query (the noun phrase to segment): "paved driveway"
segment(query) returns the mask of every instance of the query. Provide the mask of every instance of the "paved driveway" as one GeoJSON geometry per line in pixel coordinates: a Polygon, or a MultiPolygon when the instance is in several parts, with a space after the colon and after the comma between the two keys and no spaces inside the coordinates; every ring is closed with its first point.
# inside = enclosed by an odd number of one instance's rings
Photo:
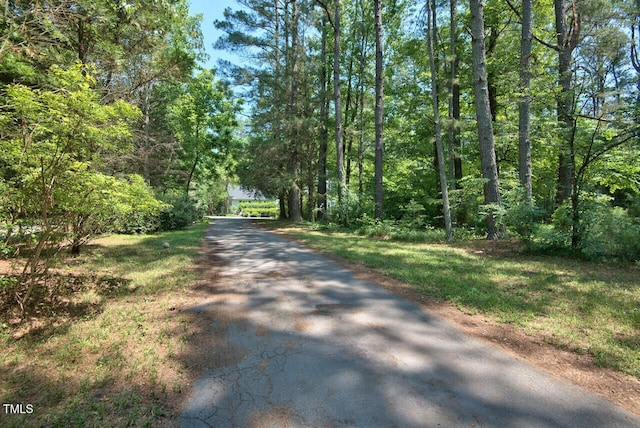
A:
{"type": "Polygon", "coordinates": [[[208,243],[218,248],[223,276],[232,279],[238,295],[234,298],[214,303],[243,315],[228,330],[229,346],[242,355],[234,364],[209,370],[195,383],[191,397],[180,418],[182,427],[564,427],[639,427],[639,418],[578,387],[549,378],[545,374],[485,343],[467,336],[448,323],[424,311],[417,306],[371,283],[359,280],[350,272],[329,260],[258,227],[243,219],[215,218],[207,234],[208,243]]]}

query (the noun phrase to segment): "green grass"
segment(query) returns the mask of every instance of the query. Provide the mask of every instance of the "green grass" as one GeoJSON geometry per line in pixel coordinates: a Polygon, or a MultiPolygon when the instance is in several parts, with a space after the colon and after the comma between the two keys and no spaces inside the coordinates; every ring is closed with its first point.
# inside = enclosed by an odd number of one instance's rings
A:
{"type": "Polygon", "coordinates": [[[640,378],[640,269],[636,266],[608,265],[563,258],[522,255],[512,249],[513,245],[488,243],[484,241],[465,241],[454,245],[402,242],[363,236],[346,232],[323,231],[309,225],[281,226],[284,231],[312,247],[363,265],[381,270],[384,274],[412,285],[425,295],[449,301],[468,313],[482,313],[499,322],[517,325],[530,335],[538,336],[560,348],[593,355],[597,365],[613,368],[640,378]]]}
{"type": "Polygon", "coordinates": [[[65,260],[60,269],[62,277],[74,282],[74,286],[64,290],[42,315],[35,314],[32,320],[16,325],[4,320],[0,335],[0,402],[31,404],[34,410],[32,414],[9,416],[0,414],[0,425],[11,427],[38,426],[67,427],[88,427],[154,426],[171,413],[171,404],[185,387],[188,371],[181,357],[187,345],[187,320],[175,309],[185,297],[186,290],[196,279],[195,263],[206,223],[185,230],[152,235],[115,235],[94,241],[79,258],[65,260]],[[170,248],[163,249],[163,242],[169,242],[170,248]]]}

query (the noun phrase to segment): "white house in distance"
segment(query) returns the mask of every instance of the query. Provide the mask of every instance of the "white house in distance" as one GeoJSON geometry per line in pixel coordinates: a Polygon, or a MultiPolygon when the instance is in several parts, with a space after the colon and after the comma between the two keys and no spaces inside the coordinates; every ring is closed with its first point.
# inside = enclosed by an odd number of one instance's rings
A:
{"type": "Polygon", "coordinates": [[[256,190],[246,190],[237,185],[228,184],[227,189],[229,196],[229,204],[228,204],[230,212],[236,212],[241,202],[245,202],[266,201],[271,199],[265,198],[263,194],[256,190]]]}

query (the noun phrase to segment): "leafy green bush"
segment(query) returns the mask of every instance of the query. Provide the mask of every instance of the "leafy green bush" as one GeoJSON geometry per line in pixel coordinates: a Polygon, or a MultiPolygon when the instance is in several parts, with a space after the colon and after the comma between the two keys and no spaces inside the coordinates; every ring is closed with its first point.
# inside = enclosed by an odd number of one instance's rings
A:
{"type": "Polygon", "coordinates": [[[378,220],[366,214],[356,220],[356,233],[366,236],[405,242],[444,242],[446,238],[444,230],[426,226],[420,227],[413,226],[402,220],[398,221],[388,220],[378,220]]]}
{"type": "Polygon", "coordinates": [[[193,224],[193,223],[202,219],[204,214],[201,208],[200,210],[192,198],[186,198],[181,195],[171,195],[164,201],[171,204],[161,212],[158,217],[158,230],[164,231],[169,230],[175,230],[182,229],[193,224]]]}
{"type": "Polygon", "coordinates": [[[486,218],[478,215],[484,202],[483,191],[483,186],[486,179],[471,176],[467,176],[458,181],[459,188],[450,192],[451,211],[455,213],[459,225],[465,225],[478,230],[479,233],[483,233],[486,229],[486,218]]]}
{"type": "Polygon", "coordinates": [[[640,219],[629,214],[627,209],[619,207],[611,207],[609,196],[592,194],[585,196],[581,202],[581,220],[579,224],[580,242],[579,248],[571,248],[571,239],[573,223],[572,218],[572,210],[569,203],[565,203],[554,212],[551,224],[540,226],[532,241],[532,249],[539,252],[550,254],[575,254],[591,260],[616,260],[626,262],[640,261],[640,219]]]}
{"type": "Polygon", "coordinates": [[[627,262],[640,261],[640,221],[636,218],[630,216],[627,210],[620,207],[602,207],[598,210],[590,211],[586,218],[587,228],[584,234],[581,251],[583,255],[590,259],[616,259],[627,262]]]}
{"type": "Polygon", "coordinates": [[[104,201],[112,207],[109,213],[111,226],[105,231],[129,234],[139,234],[157,231],[160,225],[159,214],[170,207],[167,203],[156,198],[141,176],[131,175],[125,179],[117,181],[109,185],[102,185],[103,192],[108,191],[108,199],[104,201]]]}
{"type": "Polygon", "coordinates": [[[418,229],[424,227],[426,223],[425,207],[421,204],[417,202],[413,199],[411,199],[410,202],[402,207],[403,216],[400,223],[411,229],[418,229]]]}
{"type": "Polygon", "coordinates": [[[520,188],[516,188],[505,196],[504,201],[507,206],[504,219],[508,230],[516,235],[524,244],[529,245],[531,242],[540,224],[540,221],[544,215],[544,211],[536,206],[534,202],[528,203],[525,197],[524,189],[520,188]]]}
{"type": "Polygon", "coordinates": [[[336,223],[345,226],[352,225],[356,223],[362,218],[367,216],[371,219],[375,209],[373,200],[367,197],[361,197],[355,192],[348,190],[344,194],[342,205],[338,203],[337,198],[329,201],[328,206],[330,207],[326,213],[326,219],[331,223],[336,223]]]}
{"type": "Polygon", "coordinates": [[[250,202],[241,202],[238,208],[240,213],[245,217],[277,217],[279,214],[279,209],[276,201],[252,201],[250,202]]]}

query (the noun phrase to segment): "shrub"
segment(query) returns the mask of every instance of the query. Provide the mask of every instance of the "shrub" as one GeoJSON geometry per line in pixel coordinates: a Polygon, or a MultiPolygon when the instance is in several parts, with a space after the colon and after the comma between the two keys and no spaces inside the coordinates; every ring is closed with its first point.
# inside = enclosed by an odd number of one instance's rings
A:
{"type": "Polygon", "coordinates": [[[165,202],[169,203],[169,206],[162,211],[158,217],[158,230],[175,230],[182,229],[193,224],[195,222],[200,220],[203,216],[203,211],[197,207],[196,203],[193,199],[185,197],[181,195],[171,195],[165,202]]]}
{"type": "Polygon", "coordinates": [[[486,218],[479,215],[484,199],[482,191],[485,179],[471,176],[467,176],[457,182],[460,188],[450,191],[451,212],[456,214],[458,225],[465,225],[478,230],[478,233],[483,233],[486,229],[486,218]]]}
{"type": "Polygon", "coordinates": [[[243,202],[239,204],[238,208],[244,217],[277,217],[279,214],[279,209],[276,201],[253,201],[251,202],[243,202]]]}
{"type": "Polygon", "coordinates": [[[586,218],[586,228],[583,239],[581,251],[584,256],[591,259],[616,259],[627,262],[640,260],[640,220],[629,215],[626,209],[619,207],[602,207],[598,210],[590,211],[586,218]]]}
{"type": "Polygon", "coordinates": [[[358,222],[362,218],[366,216],[373,218],[371,215],[374,211],[375,207],[372,199],[365,197],[360,197],[357,193],[347,189],[343,198],[342,206],[338,203],[337,198],[328,201],[328,205],[330,208],[327,212],[326,218],[329,222],[336,223],[345,226],[351,225],[358,222]]]}
{"type": "Polygon", "coordinates": [[[421,204],[417,202],[413,199],[411,199],[410,202],[402,207],[403,216],[401,220],[401,224],[411,229],[418,229],[424,227],[426,223],[425,207],[421,204]]]}
{"type": "Polygon", "coordinates": [[[580,238],[580,244],[578,248],[571,248],[572,220],[572,210],[569,203],[565,203],[553,213],[551,225],[542,225],[538,230],[532,243],[532,248],[540,252],[558,254],[576,254],[585,258],[595,260],[616,260],[626,262],[640,261],[640,219],[629,214],[627,209],[620,207],[612,207],[608,196],[591,194],[584,197],[581,204],[580,238]]]}
{"type": "Polygon", "coordinates": [[[543,210],[536,206],[534,202],[528,203],[525,197],[524,189],[520,188],[516,188],[505,197],[505,203],[507,206],[504,219],[508,230],[516,235],[525,245],[529,245],[539,226],[539,223],[544,214],[543,210]]]}

